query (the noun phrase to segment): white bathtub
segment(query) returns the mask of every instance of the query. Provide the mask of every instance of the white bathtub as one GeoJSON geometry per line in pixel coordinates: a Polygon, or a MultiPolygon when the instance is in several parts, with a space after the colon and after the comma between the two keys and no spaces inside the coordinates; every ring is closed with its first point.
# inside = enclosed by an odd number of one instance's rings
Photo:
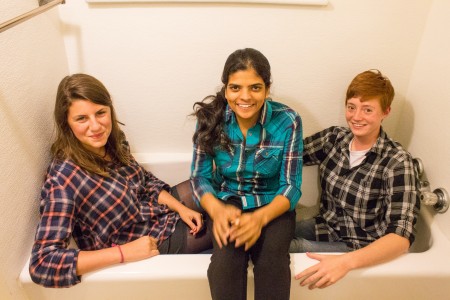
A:
{"type": "MultiPolygon", "coordinates": [[[[430,212],[425,207],[420,214],[418,239],[409,253],[402,256],[391,262],[369,268],[352,271],[335,285],[321,290],[310,290],[299,286],[297,281],[292,280],[291,289],[291,299],[331,299],[335,300],[344,299],[430,299],[450,299],[450,242],[440,230],[430,212]]],[[[67,300],[98,299],[164,299],[197,300],[210,299],[209,288],[206,274],[209,263],[210,254],[196,255],[162,255],[142,261],[113,266],[83,276],[81,283],[71,288],[65,289],[44,288],[33,283],[28,272],[28,263],[24,267],[19,278],[19,282],[29,299],[63,299],[67,300]]],[[[191,154],[157,154],[153,155],[135,154],[136,159],[157,176],[171,184],[179,183],[189,177],[191,154]]],[[[314,264],[314,260],[307,258],[305,254],[291,254],[291,269],[293,275],[314,264]]],[[[248,299],[253,299],[253,275],[249,267],[249,278],[248,299]]]]}

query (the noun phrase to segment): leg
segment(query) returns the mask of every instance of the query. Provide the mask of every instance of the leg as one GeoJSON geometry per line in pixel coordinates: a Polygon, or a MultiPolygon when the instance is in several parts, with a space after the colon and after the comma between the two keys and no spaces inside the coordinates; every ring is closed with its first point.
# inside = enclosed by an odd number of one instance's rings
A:
{"type": "Polygon", "coordinates": [[[187,231],[187,227],[185,223],[181,220],[179,220],[176,225],[175,230],[170,236],[170,237],[165,240],[159,245],[158,249],[160,252],[160,254],[181,254],[185,253],[186,243],[186,236],[185,232],[187,231]]]}
{"type": "MultiPolygon", "coordinates": [[[[212,238],[210,232],[206,227],[207,220],[208,216],[203,210],[203,209],[196,204],[193,198],[192,187],[191,189],[190,180],[187,180],[172,187],[171,193],[175,198],[181,202],[186,206],[203,214],[204,220],[204,229],[195,236],[191,235],[187,226],[184,226],[185,233],[185,245],[183,254],[190,254],[199,253],[212,248],[212,238]]],[[[181,220],[178,222],[182,222],[181,220]]]]}
{"type": "Polygon", "coordinates": [[[181,202],[186,206],[191,209],[199,212],[203,214],[205,213],[205,211],[195,203],[193,195],[192,188],[190,182],[190,180],[186,180],[176,185],[171,188],[171,193],[175,198],[181,202]]]}
{"type": "MultiPolygon", "coordinates": [[[[210,286],[211,296],[213,300],[245,300],[247,291],[247,282],[248,254],[245,252],[243,247],[235,248],[234,243],[230,243],[226,246],[219,248],[214,238],[213,240],[213,252],[207,274],[210,286]]],[[[212,226],[212,221],[208,221],[208,231],[212,226]]]]}
{"type": "Polygon", "coordinates": [[[342,242],[331,242],[311,241],[306,239],[300,238],[296,238],[291,241],[291,244],[289,250],[290,253],[295,253],[318,252],[348,252],[349,249],[346,243],[342,242]]]}
{"type": "Polygon", "coordinates": [[[290,295],[291,278],[290,261],[290,256],[288,251],[290,242],[294,236],[295,222],[295,211],[291,211],[283,214],[271,222],[263,229],[260,237],[256,244],[249,250],[254,265],[255,287],[255,299],[259,300],[264,299],[276,300],[289,299],[290,295]]]}
{"type": "Polygon", "coordinates": [[[315,223],[315,218],[311,218],[311,219],[302,220],[298,222],[296,222],[295,227],[295,238],[302,238],[310,240],[316,240],[315,226],[316,222],[315,223]]]}
{"type": "Polygon", "coordinates": [[[349,251],[346,243],[342,242],[330,242],[316,241],[315,224],[315,219],[313,218],[311,219],[303,220],[296,223],[295,230],[295,238],[291,241],[289,249],[290,253],[321,252],[347,252],[349,251]]]}
{"type": "Polygon", "coordinates": [[[204,229],[202,230],[195,236],[189,233],[189,229],[186,225],[186,241],[185,254],[192,254],[204,252],[213,248],[213,241],[212,243],[213,238],[211,234],[211,230],[209,230],[206,225],[210,217],[206,214],[203,215],[204,221],[204,229]]]}

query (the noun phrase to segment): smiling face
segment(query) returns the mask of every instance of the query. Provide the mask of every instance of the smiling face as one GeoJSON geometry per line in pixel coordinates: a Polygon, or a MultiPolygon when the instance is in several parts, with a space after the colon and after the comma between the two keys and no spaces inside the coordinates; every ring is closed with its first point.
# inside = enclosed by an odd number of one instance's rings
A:
{"type": "Polygon", "coordinates": [[[347,100],[346,107],[346,119],[349,127],[353,134],[360,144],[371,145],[375,142],[378,137],[383,119],[387,117],[390,111],[390,107],[383,111],[378,98],[374,98],[363,101],[362,102],[360,97],[354,97],[347,100]]]}
{"type": "Polygon", "coordinates": [[[107,106],[96,104],[87,100],[76,100],[71,103],[69,108],[67,117],[68,123],[73,133],[86,149],[98,155],[103,156],[105,153],[105,146],[112,129],[111,112],[110,108],[107,106]]]}
{"type": "Polygon", "coordinates": [[[257,74],[253,68],[238,71],[230,75],[225,90],[225,96],[229,105],[235,114],[239,125],[241,128],[248,129],[252,127],[258,120],[262,106],[269,93],[269,89],[265,84],[262,78],[257,74]]]}

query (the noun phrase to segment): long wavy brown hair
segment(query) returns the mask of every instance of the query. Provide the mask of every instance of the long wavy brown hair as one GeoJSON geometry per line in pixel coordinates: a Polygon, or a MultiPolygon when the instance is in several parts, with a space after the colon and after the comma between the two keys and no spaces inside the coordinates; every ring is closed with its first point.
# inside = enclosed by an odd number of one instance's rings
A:
{"type": "Polygon", "coordinates": [[[119,129],[119,124],[123,124],[118,122],[109,92],[101,82],[92,76],[80,73],[68,76],[62,79],[58,87],[54,112],[54,116],[56,127],[56,139],[51,148],[51,152],[55,159],[70,159],[86,171],[107,177],[109,176],[108,170],[107,166],[109,162],[104,158],[86,149],[73,133],[68,122],[68,111],[73,101],[80,100],[86,100],[100,105],[109,106],[111,113],[112,130],[105,146],[107,156],[114,162],[126,165],[130,163],[130,155],[123,145],[125,138],[124,133],[119,129]]]}

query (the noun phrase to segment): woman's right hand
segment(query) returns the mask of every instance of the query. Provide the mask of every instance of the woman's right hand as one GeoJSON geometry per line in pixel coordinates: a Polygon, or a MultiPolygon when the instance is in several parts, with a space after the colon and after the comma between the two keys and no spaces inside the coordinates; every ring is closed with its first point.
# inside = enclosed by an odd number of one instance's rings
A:
{"type": "Polygon", "coordinates": [[[213,220],[213,233],[219,247],[222,248],[223,245],[227,245],[230,235],[231,228],[235,220],[239,218],[241,214],[241,210],[234,206],[230,205],[220,204],[223,206],[219,209],[216,209],[214,215],[210,216],[213,220]]]}
{"type": "Polygon", "coordinates": [[[155,256],[159,254],[157,247],[157,239],[149,236],[144,236],[126,244],[120,246],[123,253],[124,259],[125,262],[129,262],[142,260],[148,258],[155,256]]]}
{"type": "Polygon", "coordinates": [[[232,205],[227,205],[222,201],[218,199],[210,193],[205,193],[200,200],[201,205],[206,211],[213,221],[213,229],[212,227],[213,234],[217,243],[221,249],[223,245],[227,245],[229,239],[231,227],[235,221],[241,214],[241,210],[236,207],[232,205]]]}

